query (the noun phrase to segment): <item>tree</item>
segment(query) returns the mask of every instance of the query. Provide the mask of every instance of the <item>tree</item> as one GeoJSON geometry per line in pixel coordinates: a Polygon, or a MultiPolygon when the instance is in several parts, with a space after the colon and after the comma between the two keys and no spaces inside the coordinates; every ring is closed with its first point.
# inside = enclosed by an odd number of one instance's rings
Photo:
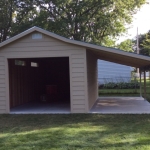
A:
{"type": "Polygon", "coordinates": [[[150,31],[147,32],[147,33],[141,36],[139,42],[140,54],[146,55],[150,56],[150,31]]]}
{"type": "Polygon", "coordinates": [[[129,39],[126,40],[122,42],[116,46],[117,48],[128,52],[133,52],[133,43],[134,45],[133,40],[129,39]]]}
{"type": "Polygon", "coordinates": [[[120,35],[126,31],[125,25],[131,23],[132,19],[132,15],[135,14],[138,9],[141,5],[145,3],[146,0],[128,0],[124,1],[120,0],[63,0],[7,0],[1,0],[0,13],[0,20],[5,20],[0,26],[3,29],[0,31],[1,37],[1,42],[7,39],[7,37],[13,36],[33,26],[38,26],[45,29],[68,38],[91,43],[111,46],[115,43],[115,38],[120,35]],[[37,7],[40,7],[39,12],[35,11],[37,7]]]}
{"type": "Polygon", "coordinates": [[[0,42],[4,41],[11,36],[15,34],[17,34],[21,31],[17,32],[17,30],[20,26],[20,25],[25,23],[26,26],[27,24],[27,23],[34,15],[30,12],[34,12],[35,9],[34,4],[34,0],[1,0],[0,3],[0,42]]]}
{"type": "MultiPolygon", "coordinates": [[[[139,52],[140,54],[150,56],[150,31],[147,32],[147,33],[139,35],[138,37],[139,43],[138,48],[139,46],[139,52]]],[[[137,36],[134,41],[134,46],[135,44],[134,49],[136,53],[137,51],[137,36]]]]}
{"type": "Polygon", "coordinates": [[[14,6],[12,5],[14,5],[13,1],[2,0],[1,2],[0,0],[0,42],[1,42],[7,39],[8,32],[10,32],[10,28],[12,24],[12,21],[13,15],[15,11],[13,9],[14,6]]]}
{"type": "MultiPolygon", "coordinates": [[[[130,24],[132,20],[132,16],[137,10],[141,5],[145,3],[145,0],[128,0],[124,1],[120,0],[83,0],[50,0],[52,1],[46,0],[38,0],[36,5],[40,6],[41,13],[39,15],[43,15],[44,12],[46,17],[47,16],[43,21],[41,17],[39,23],[41,22],[45,22],[46,26],[46,29],[71,39],[94,43],[94,44],[98,44],[105,45],[105,42],[109,39],[114,39],[121,34],[126,31],[125,24],[130,24]]],[[[38,24],[41,26],[43,25],[38,24]]]]}

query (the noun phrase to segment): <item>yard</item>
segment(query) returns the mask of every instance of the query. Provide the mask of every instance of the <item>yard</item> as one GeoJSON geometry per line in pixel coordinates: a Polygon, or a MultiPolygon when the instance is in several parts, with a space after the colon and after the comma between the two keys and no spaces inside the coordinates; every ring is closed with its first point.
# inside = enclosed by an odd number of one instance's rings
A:
{"type": "MultiPolygon", "coordinates": [[[[118,83],[124,85],[121,87],[122,86],[115,88],[117,87],[112,87],[116,84],[112,82],[110,82],[106,84],[108,86],[109,84],[109,87],[99,87],[99,96],[140,96],[140,86],[139,88],[140,83],[139,79],[136,80],[131,82],[133,86],[134,87],[127,88],[129,87],[125,87],[127,84],[130,85],[130,81],[129,83],[123,82],[118,83]],[[138,82],[138,86],[134,86],[135,82],[137,84],[138,82]]],[[[147,79],[146,84],[146,94],[147,92],[146,98],[149,102],[150,100],[150,79],[147,79]]],[[[141,88],[142,95],[144,98],[144,80],[142,80],[141,88]]]]}
{"type": "Polygon", "coordinates": [[[127,150],[125,149],[134,150],[146,150],[150,149],[150,115],[108,115],[86,114],[71,114],[67,115],[0,115],[0,149],[3,150],[9,149],[14,150],[68,150],[96,150],[100,149],[109,150],[127,150]]]}

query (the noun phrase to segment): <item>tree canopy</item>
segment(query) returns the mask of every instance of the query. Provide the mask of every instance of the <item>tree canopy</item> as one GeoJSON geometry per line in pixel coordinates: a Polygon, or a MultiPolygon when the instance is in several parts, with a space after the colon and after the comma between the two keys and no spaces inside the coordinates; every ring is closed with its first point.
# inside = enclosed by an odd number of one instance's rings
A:
{"type": "Polygon", "coordinates": [[[139,39],[139,50],[140,54],[150,56],[150,29],[147,33],[139,35],[138,37],[139,39]]]}
{"type": "Polygon", "coordinates": [[[44,0],[39,0],[41,1],[37,1],[37,5],[39,6],[41,11],[39,15],[40,18],[38,22],[41,23],[42,21],[42,25],[38,25],[42,27],[43,23],[45,24],[47,29],[60,35],[73,39],[92,43],[97,44],[105,45],[106,43],[108,44],[109,39],[113,40],[118,36],[126,31],[125,24],[131,23],[132,19],[132,16],[137,10],[141,5],[145,3],[145,0],[128,0],[124,1],[120,0],[83,0],[50,0],[52,1],[44,0]],[[44,20],[41,20],[41,19],[40,15],[45,16],[46,16],[44,20]]]}
{"type": "Polygon", "coordinates": [[[150,29],[147,33],[143,34],[141,34],[137,36],[133,39],[128,39],[122,42],[115,47],[118,48],[122,50],[130,52],[134,52],[137,53],[137,39],[138,37],[138,42],[139,54],[144,55],[150,56],[150,29]]]}
{"type": "Polygon", "coordinates": [[[34,16],[33,12],[35,12],[34,1],[35,0],[1,0],[0,3],[0,42],[4,41],[8,38],[21,32],[27,29],[28,28],[28,24],[30,20],[33,20],[34,16]],[[25,28],[21,28],[21,30],[17,32],[17,30],[19,27],[23,27],[24,24],[25,28]]]}
{"type": "Polygon", "coordinates": [[[135,51],[133,49],[133,44],[134,46],[133,40],[129,39],[126,40],[122,42],[116,46],[117,48],[125,51],[131,52],[135,51]]]}
{"type": "Polygon", "coordinates": [[[15,0],[17,1],[11,0],[1,0],[0,5],[0,18],[1,22],[0,27],[0,42],[4,41],[9,37],[13,36],[33,26],[38,26],[45,29],[68,38],[97,44],[105,45],[109,45],[109,46],[113,45],[116,37],[122,34],[126,31],[125,25],[132,23],[132,17],[137,11],[147,0],[128,0],[124,1],[120,0],[35,0],[15,0]]]}

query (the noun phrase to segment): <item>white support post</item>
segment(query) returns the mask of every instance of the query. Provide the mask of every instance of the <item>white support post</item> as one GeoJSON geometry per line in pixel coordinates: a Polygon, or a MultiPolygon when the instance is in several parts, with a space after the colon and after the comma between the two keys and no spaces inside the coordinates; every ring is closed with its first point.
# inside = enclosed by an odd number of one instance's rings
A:
{"type": "Polygon", "coordinates": [[[140,97],[142,97],[142,87],[141,78],[141,74],[142,72],[140,70],[140,97]]]}
{"type": "Polygon", "coordinates": [[[146,99],[146,71],[144,69],[144,99],[146,99]]]}
{"type": "MultiPolygon", "coordinates": [[[[139,54],[139,39],[138,30],[138,26],[137,29],[137,44],[136,42],[137,46],[136,44],[137,48],[137,54],[139,54]]],[[[137,76],[139,79],[139,68],[137,68],[137,76]]]]}

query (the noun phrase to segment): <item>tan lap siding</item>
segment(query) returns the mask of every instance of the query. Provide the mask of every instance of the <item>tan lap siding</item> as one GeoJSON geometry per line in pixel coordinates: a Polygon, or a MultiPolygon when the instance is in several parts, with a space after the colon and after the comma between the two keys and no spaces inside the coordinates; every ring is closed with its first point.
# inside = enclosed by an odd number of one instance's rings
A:
{"type": "Polygon", "coordinates": [[[5,58],[1,56],[0,57],[0,113],[5,113],[6,111],[6,96],[5,98],[6,94],[5,88],[6,90],[5,83],[5,58]]]}
{"type": "MultiPolygon", "coordinates": [[[[4,56],[9,59],[14,58],[26,58],[55,57],[69,57],[70,71],[70,81],[71,97],[70,95],[71,101],[71,112],[74,113],[83,113],[87,112],[88,109],[87,104],[87,89],[86,66],[86,52],[85,48],[84,48],[63,42],[53,38],[43,35],[43,39],[37,40],[32,40],[31,38],[31,34],[30,34],[12,43],[7,45],[0,50],[0,55],[4,56]]],[[[3,103],[7,98],[3,96],[3,102],[0,103],[1,108],[2,107],[4,103],[3,103]]],[[[2,87],[0,87],[1,90],[6,92],[9,86],[7,82],[8,87],[7,86],[6,90],[2,87]]],[[[0,74],[0,79],[1,79],[5,78],[5,74],[0,74]]],[[[1,65],[0,69],[4,69],[6,67],[1,65]]],[[[7,107],[9,110],[9,105],[7,101],[7,107]]],[[[7,109],[5,111],[7,114],[7,109]]],[[[4,82],[2,81],[0,80],[0,82],[4,82]]],[[[2,83],[0,86],[4,84],[2,83]]],[[[8,74],[7,71],[6,74],[8,74]]]]}
{"type": "Polygon", "coordinates": [[[87,97],[86,84],[87,86],[86,81],[87,81],[86,78],[86,63],[85,65],[86,61],[86,54],[84,50],[84,53],[78,54],[72,54],[71,57],[71,61],[72,65],[71,72],[72,76],[71,78],[72,90],[71,94],[72,92],[72,112],[75,113],[86,113],[87,111],[87,97]]]}
{"type": "Polygon", "coordinates": [[[89,111],[93,105],[98,97],[98,90],[97,75],[97,60],[96,56],[91,53],[92,52],[87,51],[87,74],[88,90],[88,95],[89,107],[89,111]]]}

